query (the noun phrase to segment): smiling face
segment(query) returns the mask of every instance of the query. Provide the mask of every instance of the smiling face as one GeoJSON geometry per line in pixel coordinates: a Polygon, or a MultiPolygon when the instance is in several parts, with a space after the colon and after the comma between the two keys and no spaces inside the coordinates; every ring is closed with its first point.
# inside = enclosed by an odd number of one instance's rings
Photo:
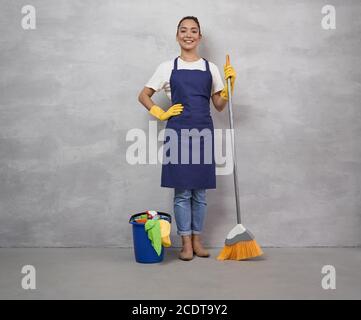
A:
{"type": "Polygon", "coordinates": [[[195,49],[196,49],[199,44],[202,37],[199,28],[197,24],[194,20],[190,19],[186,19],[184,20],[183,20],[178,29],[176,38],[182,49],[187,51],[191,51],[195,49]]]}

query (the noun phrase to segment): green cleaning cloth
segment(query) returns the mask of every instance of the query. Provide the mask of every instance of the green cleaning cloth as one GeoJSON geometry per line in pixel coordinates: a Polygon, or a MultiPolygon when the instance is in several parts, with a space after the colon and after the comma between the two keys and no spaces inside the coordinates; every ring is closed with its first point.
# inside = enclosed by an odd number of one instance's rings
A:
{"type": "Polygon", "coordinates": [[[161,233],[159,220],[148,220],[145,224],[145,231],[147,232],[148,236],[148,237],[151,241],[151,243],[158,255],[159,256],[160,256],[162,247],[161,233]]]}

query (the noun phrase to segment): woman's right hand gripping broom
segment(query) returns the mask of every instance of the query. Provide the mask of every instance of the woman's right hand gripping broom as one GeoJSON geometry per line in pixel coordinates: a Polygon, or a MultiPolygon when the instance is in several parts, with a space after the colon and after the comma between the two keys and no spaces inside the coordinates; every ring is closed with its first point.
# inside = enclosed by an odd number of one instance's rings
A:
{"type": "Polygon", "coordinates": [[[183,109],[184,108],[182,104],[174,104],[176,105],[172,105],[167,111],[164,111],[163,109],[156,105],[153,105],[149,111],[153,116],[162,121],[168,120],[170,117],[178,115],[182,113],[183,109]]]}

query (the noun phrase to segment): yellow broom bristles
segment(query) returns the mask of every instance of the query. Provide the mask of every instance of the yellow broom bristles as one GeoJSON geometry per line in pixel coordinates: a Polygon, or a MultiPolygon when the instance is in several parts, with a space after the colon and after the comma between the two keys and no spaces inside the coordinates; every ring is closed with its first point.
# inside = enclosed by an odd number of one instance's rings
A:
{"type": "Polygon", "coordinates": [[[241,241],[233,245],[225,245],[224,247],[217,258],[217,260],[242,260],[257,257],[262,255],[263,253],[262,249],[260,247],[255,240],[250,240],[252,241],[241,241]]]}

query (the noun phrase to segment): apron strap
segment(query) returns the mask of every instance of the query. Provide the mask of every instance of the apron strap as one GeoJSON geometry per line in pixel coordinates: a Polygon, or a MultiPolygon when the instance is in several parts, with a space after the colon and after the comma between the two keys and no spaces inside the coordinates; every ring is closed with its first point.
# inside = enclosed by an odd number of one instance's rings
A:
{"type": "Polygon", "coordinates": [[[205,61],[206,67],[206,71],[210,71],[209,64],[209,62],[204,58],[202,59],[205,61]]]}

